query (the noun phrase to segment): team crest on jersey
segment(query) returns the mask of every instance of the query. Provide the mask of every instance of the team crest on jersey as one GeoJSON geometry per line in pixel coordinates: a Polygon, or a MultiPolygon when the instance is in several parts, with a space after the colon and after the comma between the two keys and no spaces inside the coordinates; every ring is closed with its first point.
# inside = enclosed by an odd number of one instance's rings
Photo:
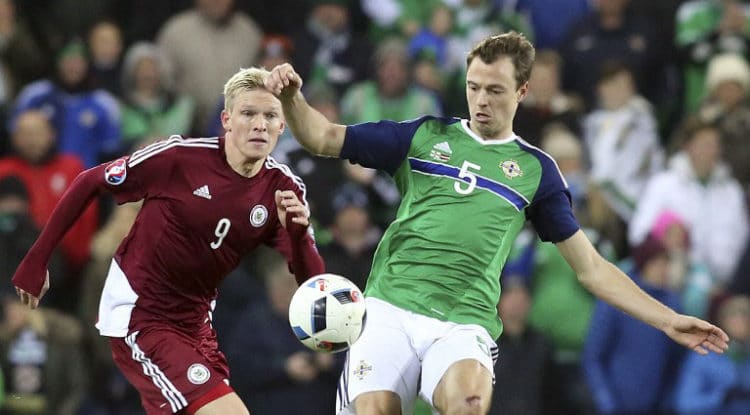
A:
{"type": "Polygon", "coordinates": [[[363,380],[366,375],[371,371],[372,371],[372,365],[367,364],[364,360],[360,360],[359,364],[357,366],[353,371],[353,373],[359,380],[363,380]]]}
{"type": "Polygon", "coordinates": [[[211,375],[210,372],[205,365],[198,363],[194,363],[188,368],[187,373],[187,378],[192,384],[199,385],[206,383],[209,379],[211,375]]]}
{"type": "Polygon", "coordinates": [[[430,155],[434,160],[439,161],[446,162],[451,159],[452,154],[452,150],[447,142],[444,141],[433,146],[432,151],[431,149],[430,155]]]}
{"type": "Polygon", "coordinates": [[[260,227],[265,224],[268,217],[268,211],[266,207],[262,205],[256,205],[251,209],[250,216],[250,222],[253,227],[260,227]]]}
{"type": "Polygon", "coordinates": [[[523,172],[520,167],[517,161],[513,160],[506,160],[499,164],[500,169],[504,172],[505,176],[509,179],[512,179],[523,175],[523,172]]]}
{"type": "Polygon", "coordinates": [[[125,180],[127,175],[127,161],[125,158],[121,158],[114,161],[107,165],[104,172],[105,176],[105,180],[108,184],[113,185],[118,185],[122,184],[125,180]]]}

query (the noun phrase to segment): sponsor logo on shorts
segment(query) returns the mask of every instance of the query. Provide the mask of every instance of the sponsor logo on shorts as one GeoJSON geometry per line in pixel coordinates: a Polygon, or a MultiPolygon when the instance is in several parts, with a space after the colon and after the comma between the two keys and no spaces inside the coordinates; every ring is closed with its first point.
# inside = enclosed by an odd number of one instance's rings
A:
{"type": "Polygon", "coordinates": [[[210,372],[206,366],[199,363],[195,363],[190,366],[187,371],[187,377],[190,382],[196,385],[200,385],[206,383],[210,378],[210,372]]]}
{"type": "Polygon", "coordinates": [[[266,222],[268,215],[268,211],[266,207],[262,205],[257,205],[252,208],[250,215],[250,222],[253,227],[258,227],[262,226],[266,222]]]}
{"type": "Polygon", "coordinates": [[[363,360],[360,360],[359,364],[357,366],[354,370],[353,373],[359,380],[363,380],[366,375],[370,372],[372,371],[372,366],[368,364],[363,360]]]}
{"type": "Polygon", "coordinates": [[[105,174],[105,180],[108,184],[113,185],[118,185],[122,184],[125,180],[127,175],[127,163],[125,158],[121,158],[114,161],[107,165],[104,172],[105,174]]]}

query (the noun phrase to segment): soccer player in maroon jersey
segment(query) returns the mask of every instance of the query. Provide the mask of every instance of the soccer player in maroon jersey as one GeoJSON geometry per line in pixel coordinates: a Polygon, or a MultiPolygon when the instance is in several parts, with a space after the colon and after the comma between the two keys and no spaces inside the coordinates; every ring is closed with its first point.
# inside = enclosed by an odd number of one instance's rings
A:
{"type": "Polygon", "coordinates": [[[229,385],[229,373],[224,355],[219,351],[211,320],[219,283],[237,265],[243,256],[262,243],[275,248],[285,256],[298,283],[324,271],[323,262],[316,250],[309,226],[304,184],[289,169],[269,156],[285,126],[280,101],[264,88],[265,69],[242,69],[227,81],[224,89],[225,109],[220,116],[226,136],[210,138],[186,138],[174,136],[141,149],[130,155],[90,169],[80,174],[60,201],[44,230],[15,273],[13,283],[23,303],[35,309],[49,286],[49,274],[46,267],[53,249],[90,202],[101,192],[110,192],[118,203],[144,200],[135,223],[115,254],[101,297],[97,327],[102,335],[109,337],[115,363],[139,392],[148,415],[177,413],[193,415],[248,414],[248,410],[229,385]]]}

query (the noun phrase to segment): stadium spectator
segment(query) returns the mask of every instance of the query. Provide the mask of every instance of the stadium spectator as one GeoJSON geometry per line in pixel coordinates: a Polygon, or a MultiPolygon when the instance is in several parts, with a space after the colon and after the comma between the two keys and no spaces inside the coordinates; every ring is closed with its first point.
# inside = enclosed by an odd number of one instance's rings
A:
{"type": "Polygon", "coordinates": [[[3,77],[0,83],[0,89],[4,90],[5,101],[12,101],[20,89],[29,83],[50,74],[48,70],[50,63],[47,52],[36,38],[28,20],[19,15],[16,5],[16,0],[0,0],[0,60],[2,64],[3,77]]]}
{"type": "Polygon", "coordinates": [[[240,68],[248,67],[254,64],[260,51],[263,34],[256,22],[244,13],[235,10],[234,0],[195,0],[194,8],[172,16],[161,28],[156,42],[174,66],[174,78],[177,91],[186,94],[192,98],[196,106],[195,131],[205,132],[217,102],[224,80],[240,68]]]}
{"type": "MultiPolygon", "coordinates": [[[[80,160],[72,155],[60,154],[57,149],[57,133],[50,124],[45,114],[37,110],[30,110],[19,114],[13,134],[13,147],[16,153],[12,156],[0,159],[0,177],[15,175],[22,180],[29,192],[30,197],[29,210],[36,226],[40,229],[48,223],[57,204],[71,185],[76,177],[84,168],[80,160]]],[[[98,208],[96,202],[83,212],[81,218],[64,237],[60,247],[70,271],[62,275],[57,284],[60,293],[50,297],[50,304],[70,311],[75,302],[74,298],[80,281],[77,275],[89,259],[89,246],[98,223],[98,208]],[[56,300],[65,300],[64,304],[57,303],[56,300]]]]}
{"type": "Polygon", "coordinates": [[[369,274],[373,256],[382,232],[372,224],[368,209],[368,198],[357,188],[346,187],[337,189],[333,196],[336,213],[333,223],[330,228],[332,237],[331,241],[319,248],[320,253],[326,262],[327,272],[346,276],[363,291],[369,274]]]}
{"type": "Polygon", "coordinates": [[[591,11],[591,0],[494,0],[504,7],[514,7],[517,12],[529,16],[535,37],[535,44],[540,49],[555,49],[559,48],[570,27],[591,11]]]}
{"type": "Polygon", "coordinates": [[[30,109],[42,110],[51,121],[57,133],[58,148],[61,153],[75,155],[81,159],[85,167],[89,168],[120,152],[120,110],[116,99],[106,91],[91,88],[91,79],[88,67],[89,63],[83,43],[77,40],[72,40],[57,54],[56,74],[53,78],[36,81],[26,86],[19,94],[9,124],[9,130],[14,131],[20,115],[30,109]]]}
{"type": "Polygon", "coordinates": [[[730,53],[746,56],[750,53],[750,32],[747,28],[750,23],[750,4],[739,0],[690,0],[682,3],[677,10],[675,28],[676,32],[674,41],[679,53],[684,86],[683,109],[685,114],[691,114],[698,108],[702,99],[707,92],[705,88],[705,79],[708,62],[716,55],[730,53]]]}
{"type": "Polygon", "coordinates": [[[750,413],[750,351],[750,297],[737,295],[724,300],[718,308],[718,322],[725,328],[731,339],[728,353],[723,355],[713,354],[699,360],[694,356],[688,356],[676,385],[675,408],[679,415],[742,415],[750,413]]]}
{"type": "Polygon", "coordinates": [[[747,132],[750,128],[750,100],[748,99],[750,91],[750,67],[743,56],[735,54],[720,54],[712,58],[709,62],[706,77],[705,89],[707,96],[700,106],[698,113],[701,118],[716,123],[722,134],[722,141],[723,157],[746,193],[750,189],[750,143],[747,139],[747,132]]]}
{"type": "Polygon", "coordinates": [[[293,51],[292,60],[310,84],[320,82],[332,86],[339,97],[352,84],[366,80],[371,73],[370,66],[373,47],[367,38],[353,31],[350,21],[350,15],[346,0],[311,0],[312,7],[307,19],[292,35],[293,51]]]}
{"type": "Polygon", "coordinates": [[[670,263],[668,271],[669,287],[678,291],[681,296],[682,309],[692,315],[708,318],[710,304],[714,296],[719,293],[715,292],[717,286],[706,265],[690,255],[691,236],[684,220],[675,212],[667,210],[658,215],[650,232],[650,236],[658,240],[665,245],[668,251],[670,263]]]}
{"type": "Polygon", "coordinates": [[[545,336],[529,326],[528,318],[531,304],[531,296],[525,280],[511,275],[503,276],[503,293],[498,304],[498,312],[503,322],[504,328],[503,335],[498,339],[497,344],[502,354],[495,366],[496,380],[494,387],[491,407],[489,415],[543,415],[558,411],[559,383],[556,377],[552,346],[545,336]]]}
{"type": "Polygon", "coordinates": [[[428,93],[411,85],[410,81],[412,76],[409,57],[405,43],[397,38],[391,38],[379,45],[375,53],[374,64],[376,75],[376,81],[366,81],[352,85],[345,93],[341,100],[341,120],[346,123],[358,123],[386,119],[398,121],[410,119],[428,114],[440,114],[436,98],[428,93]]]}
{"type": "Polygon", "coordinates": [[[122,95],[121,82],[122,60],[122,56],[124,48],[121,30],[117,24],[108,20],[101,20],[93,25],[88,34],[87,43],[90,54],[90,70],[94,86],[105,90],[118,97],[122,95]]]}
{"type": "Polygon", "coordinates": [[[664,65],[662,65],[658,38],[652,24],[647,20],[629,11],[628,5],[630,0],[596,0],[592,11],[570,27],[565,39],[559,46],[563,60],[563,88],[581,94],[589,109],[596,105],[595,88],[603,63],[614,59],[619,60],[632,69],[637,90],[643,92],[648,100],[660,95],[660,88],[664,88],[663,75],[664,65]]]}
{"type": "Polygon", "coordinates": [[[122,137],[125,145],[131,149],[175,134],[186,135],[190,133],[195,107],[193,100],[188,95],[177,92],[172,78],[173,66],[155,44],[146,42],[139,42],[129,48],[124,61],[122,83],[123,94],[122,101],[122,137]]]}
{"type": "Polygon", "coordinates": [[[591,165],[590,177],[608,203],[609,208],[618,216],[623,228],[632,217],[635,206],[649,178],[664,168],[664,152],[661,147],[657,123],[650,103],[638,93],[632,71],[625,65],[615,61],[603,63],[596,87],[597,107],[586,116],[583,122],[583,135],[591,165]]]}
{"type": "MultiPolygon", "coordinates": [[[[622,313],[603,302],[597,301],[585,345],[583,356],[583,368],[589,387],[592,392],[598,413],[617,415],[649,415],[669,412],[671,403],[663,397],[670,396],[678,373],[679,365],[684,354],[682,348],[663,336],[659,331],[622,313]]],[[[669,286],[669,253],[666,246],[658,239],[649,238],[633,249],[632,254],[635,267],[629,274],[637,284],[648,293],[673,309],[680,310],[679,293],[669,286]]]]}
{"type": "Polygon", "coordinates": [[[717,127],[697,119],[690,119],[685,122],[679,136],[682,143],[680,150],[669,160],[667,169],[651,178],[639,200],[632,220],[629,225],[629,239],[632,244],[638,244],[644,240],[660,214],[666,210],[673,211],[683,219],[691,236],[691,256],[707,265],[717,284],[712,290],[720,290],[729,282],[748,235],[748,222],[745,196],[740,186],[721,158],[721,134],[717,127]]]}
{"type": "Polygon", "coordinates": [[[519,105],[514,124],[515,133],[522,137],[531,144],[538,146],[542,140],[543,130],[553,124],[561,124],[578,137],[581,132],[581,119],[584,114],[584,107],[583,102],[579,96],[561,90],[560,77],[562,62],[559,54],[552,50],[540,50],[537,54],[529,82],[530,86],[529,94],[519,105]]]}
{"type": "Polygon", "coordinates": [[[0,365],[3,371],[5,393],[14,398],[5,400],[2,410],[3,414],[14,415],[43,414],[76,415],[87,391],[87,380],[81,344],[81,324],[69,315],[45,308],[32,310],[20,303],[14,293],[3,286],[2,295],[3,316],[0,322],[0,365]]]}

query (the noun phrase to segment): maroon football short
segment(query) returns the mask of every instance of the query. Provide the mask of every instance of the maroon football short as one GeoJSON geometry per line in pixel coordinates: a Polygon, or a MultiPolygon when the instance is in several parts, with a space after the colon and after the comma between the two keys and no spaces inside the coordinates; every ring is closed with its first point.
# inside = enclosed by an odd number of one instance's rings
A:
{"type": "Polygon", "coordinates": [[[177,413],[187,413],[186,409],[197,410],[195,404],[200,402],[202,406],[233,391],[228,385],[229,372],[225,357],[218,349],[215,338],[188,335],[168,327],[160,327],[136,331],[123,338],[110,338],[110,344],[115,362],[124,375],[140,394],[142,403],[148,415],[161,415],[177,413]],[[205,395],[210,395],[213,399],[207,401],[205,395]]]}

